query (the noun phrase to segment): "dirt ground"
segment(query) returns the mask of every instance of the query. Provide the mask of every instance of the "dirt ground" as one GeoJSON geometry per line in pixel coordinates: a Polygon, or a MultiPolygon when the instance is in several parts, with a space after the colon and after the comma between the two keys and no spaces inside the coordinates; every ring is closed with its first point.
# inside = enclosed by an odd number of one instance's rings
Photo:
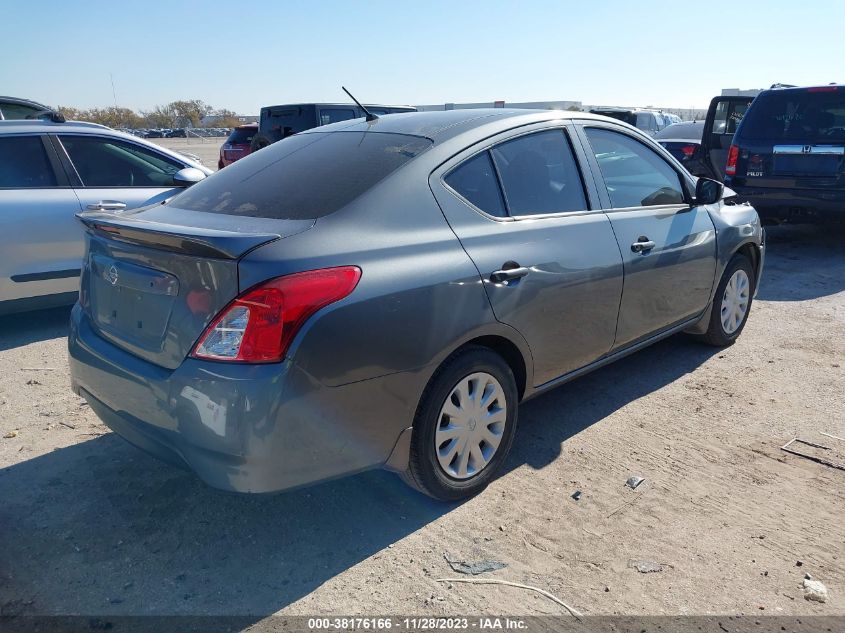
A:
{"type": "Polygon", "coordinates": [[[177,152],[187,152],[198,156],[204,166],[216,171],[219,157],[219,151],[221,146],[225,141],[226,137],[192,138],[153,139],[149,139],[149,141],[177,152]]]}
{"type": "Polygon", "coordinates": [[[258,621],[271,614],[560,614],[564,609],[541,595],[506,586],[441,583],[436,579],[458,577],[443,558],[502,561],[508,567],[482,575],[541,587],[586,614],[845,614],[845,472],[784,453],[778,448],[795,435],[834,447],[842,459],[845,443],[820,434],[845,435],[845,231],[805,227],[770,229],[765,276],[746,331],[734,347],[718,351],[677,336],[525,404],[507,472],[476,498],[462,504],[439,504],[409,490],[388,472],[372,472],[277,496],[255,497],[228,495],[209,489],[192,476],[145,455],[105,429],[81,399],[70,393],[65,358],[67,309],[0,319],[0,614],[241,614],[258,621]],[[800,584],[807,571],[826,585],[831,598],[824,604],[804,600],[800,584]],[[663,571],[642,574],[630,566],[632,559],[660,563],[663,571]],[[631,474],[646,478],[635,491],[624,486],[631,474]]]}

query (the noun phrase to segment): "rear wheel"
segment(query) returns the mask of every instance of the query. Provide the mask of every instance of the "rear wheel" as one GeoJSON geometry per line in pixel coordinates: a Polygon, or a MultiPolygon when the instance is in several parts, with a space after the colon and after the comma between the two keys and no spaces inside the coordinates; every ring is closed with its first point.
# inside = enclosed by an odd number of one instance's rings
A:
{"type": "Polygon", "coordinates": [[[702,338],[706,343],[721,347],[731,345],[738,338],[742,331],[749,315],[754,293],[754,271],[751,262],[745,255],[736,254],[729,263],[723,275],[714,297],[709,327],[707,331],[702,338]]]}
{"type": "Polygon", "coordinates": [[[448,359],[433,376],[421,400],[414,423],[409,464],[402,478],[409,484],[427,495],[443,501],[454,501],[472,496],[483,490],[496,475],[510,450],[516,426],[518,393],[512,371],[499,355],[484,347],[469,347],[448,359]]]}

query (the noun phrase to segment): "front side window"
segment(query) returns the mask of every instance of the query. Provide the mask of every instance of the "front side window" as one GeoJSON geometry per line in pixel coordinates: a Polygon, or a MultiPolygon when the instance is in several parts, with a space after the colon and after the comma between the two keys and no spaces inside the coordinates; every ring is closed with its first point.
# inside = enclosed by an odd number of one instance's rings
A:
{"type": "Polygon", "coordinates": [[[597,161],[613,207],[619,208],[676,204],[684,204],[685,198],[679,176],[675,170],[654,151],[643,144],[626,135],[605,129],[595,128],[586,128],[586,133],[597,161]]]}
{"type": "Polygon", "coordinates": [[[507,216],[497,177],[488,151],[485,151],[463,162],[446,176],[445,181],[449,186],[471,203],[483,211],[493,216],[500,217],[507,216]]]}
{"type": "Polygon", "coordinates": [[[140,146],[114,139],[108,139],[90,136],[70,136],[60,135],[60,139],[84,186],[89,187],[168,187],[173,185],[173,175],[184,167],[182,164],[140,146]]]}
{"type": "Polygon", "coordinates": [[[554,213],[586,210],[588,208],[580,175],[569,141],[563,130],[555,129],[526,135],[496,145],[491,151],[500,177],[509,214],[513,216],[554,213]]]}
{"type": "Polygon", "coordinates": [[[320,110],[320,125],[326,125],[332,123],[348,120],[356,118],[355,110],[349,109],[343,109],[339,108],[333,109],[325,108],[320,110]]]}
{"type": "Polygon", "coordinates": [[[57,182],[40,136],[9,136],[0,138],[0,188],[40,188],[55,187],[57,182]]]}

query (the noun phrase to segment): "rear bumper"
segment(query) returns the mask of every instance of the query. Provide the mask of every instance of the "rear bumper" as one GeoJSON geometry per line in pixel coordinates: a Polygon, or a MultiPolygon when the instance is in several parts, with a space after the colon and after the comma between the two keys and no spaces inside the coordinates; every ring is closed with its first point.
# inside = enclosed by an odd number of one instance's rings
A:
{"type": "Polygon", "coordinates": [[[757,210],[762,219],[792,219],[796,218],[813,219],[845,219],[845,190],[792,189],[764,188],[729,184],[741,200],[750,202],[757,210]]]}
{"type": "Polygon", "coordinates": [[[72,390],[84,397],[104,423],[131,443],[164,460],[186,466],[212,487],[230,491],[261,493],[280,491],[384,465],[403,429],[411,425],[413,409],[391,397],[393,375],[336,387],[326,387],[291,362],[261,365],[226,364],[187,359],[175,370],[164,369],[126,352],[97,335],[77,303],[72,312],[68,343],[72,390]]]}

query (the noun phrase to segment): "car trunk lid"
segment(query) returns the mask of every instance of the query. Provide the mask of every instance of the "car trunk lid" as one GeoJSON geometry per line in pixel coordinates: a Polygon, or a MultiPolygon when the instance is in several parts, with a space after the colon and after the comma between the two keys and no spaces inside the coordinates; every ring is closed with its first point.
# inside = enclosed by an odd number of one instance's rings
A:
{"type": "Polygon", "coordinates": [[[239,294],[238,259],[261,245],[304,231],[313,226],[313,220],[279,220],[209,214],[162,206],[125,216],[100,213],[78,215],[87,228],[87,254],[82,273],[80,301],[92,325],[100,335],[133,354],[165,368],[174,369],[182,363],[205,328],[215,315],[239,294]]]}

